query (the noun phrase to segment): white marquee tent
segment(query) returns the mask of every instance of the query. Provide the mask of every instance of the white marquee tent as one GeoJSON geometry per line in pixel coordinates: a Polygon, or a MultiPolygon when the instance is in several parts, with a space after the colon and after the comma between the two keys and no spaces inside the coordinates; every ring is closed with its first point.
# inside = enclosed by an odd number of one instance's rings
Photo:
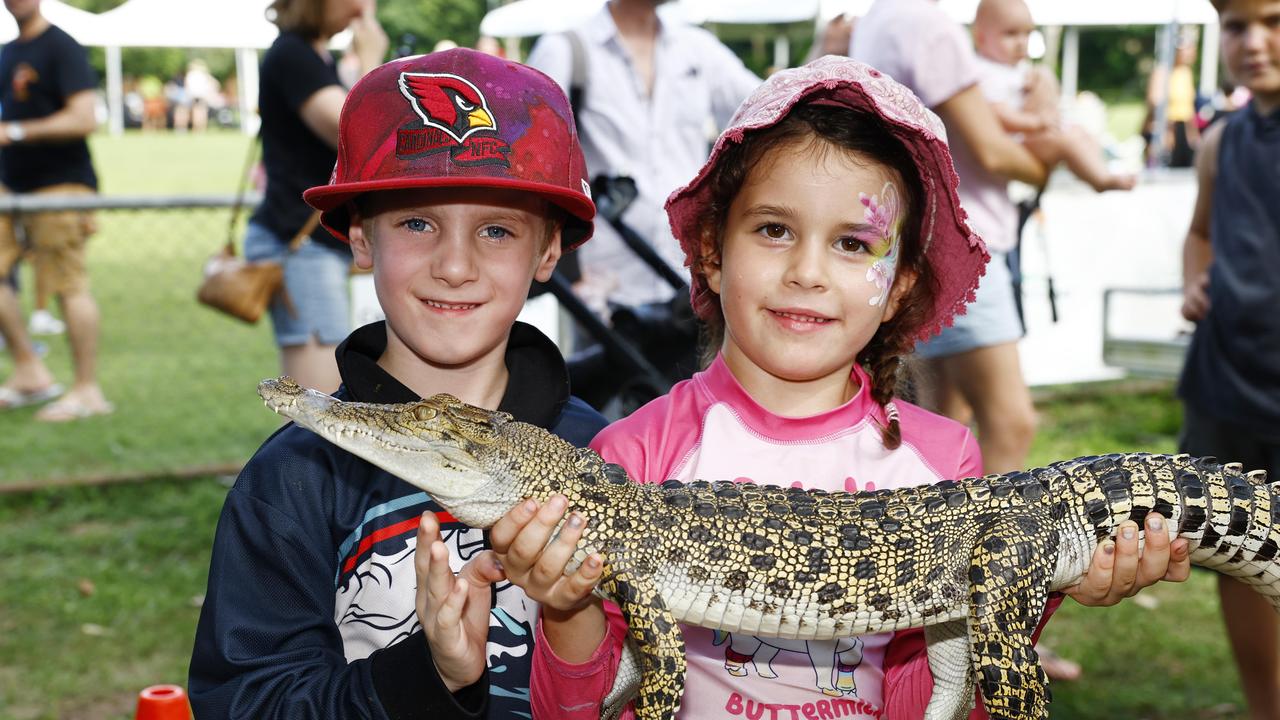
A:
{"type": "MultiPolygon", "coordinates": [[[[129,0],[113,10],[100,14],[85,12],[57,0],[42,0],[41,9],[46,18],[66,31],[84,45],[104,47],[107,61],[107,94],[111,132],[120,133],[123,127],[123,105],[121,47],[229,48],[235,50],[240,108],[250,108],[256,105],[258,60],[257,51],[269,47],[279,32],[264,13],[271,0],[129,0]]],[[[9,13],[0,13],[0,43],[9,42],[17,36],[17,27],[9,13]]],[[[257,129],[250,114],[242,113],[242,125],[248,134],[257,129]]],[[[350,36],[345,33],[334,38],[334,47],[345,47],[350,36]]]]}

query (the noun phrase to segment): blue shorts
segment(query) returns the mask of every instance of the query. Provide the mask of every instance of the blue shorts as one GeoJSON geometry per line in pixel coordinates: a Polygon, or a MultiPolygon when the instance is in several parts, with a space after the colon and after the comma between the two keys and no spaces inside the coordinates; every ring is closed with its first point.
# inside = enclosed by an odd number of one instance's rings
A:
{"type": "Polygon", "coordinates": [[[991,257],[976,293],[976,300],[967,306],[967,313],[956,316],[954,325],[943,330],[939,335],[916,345],[915,352],[920,358],[931,359],[955,355],[980,348],[994,346],[1016,341],[1022,337],[1023,329],[1017,313],[1011,277],[1004,253],[991,252],[991,257]]]}
{"type": "Polygon", "coordinates": [[[320,345],[337,345],[351,332],[349,292],[349,276],[352,259],[351,253],[307,240],[293,253],[288,252],[288,239],[281,238],[264,226],[250,222],[247,228],[244,245],[244,257],[248,260],[276,259],[283,262],[288,302],[279,295],[271,302],[270,311],[277,346],[284,347],[305,345],[313,334],[320,345]]]}

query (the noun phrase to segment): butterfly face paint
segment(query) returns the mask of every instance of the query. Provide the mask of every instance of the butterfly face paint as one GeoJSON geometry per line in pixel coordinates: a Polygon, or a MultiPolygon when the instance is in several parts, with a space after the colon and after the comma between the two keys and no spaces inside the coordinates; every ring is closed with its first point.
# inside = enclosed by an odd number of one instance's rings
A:
{"type": "Polygon", "coordinates": [[[899,258],[901,218],[898,191],[892,183],[886,182],[879,196],[859,192],[859,200],[865,208],[864,221],[874,229],[878,237],[868,239],[867,249],[876,258],[866,275],[867,281],[875,284],[881,292],[869,300],[869,305],[878,306],[884,302],[893,283],[899,258]]]}

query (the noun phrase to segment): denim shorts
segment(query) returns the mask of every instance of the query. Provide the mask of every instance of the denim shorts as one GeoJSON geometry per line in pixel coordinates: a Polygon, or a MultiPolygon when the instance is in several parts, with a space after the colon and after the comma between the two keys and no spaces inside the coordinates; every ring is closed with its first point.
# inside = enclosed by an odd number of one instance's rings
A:
{"type": "Polygon", "coordinates": [[[276,259],[283,262],[288,301],[278,294],[271,304],[270,311],[277,346],[284,347],[304,345],[313,334],[321,345],[337,345],[351,332],[351,326],[348,282],[352,258],[349,252],[306,240],[295,252],[288,252],[288,239],[280,237],[264,226],[251,222],[247,228],[244,245],[244,257],[248,260],[276,259]]]}
{"type": "Polygon", "coordinates": [[[1011,277],[1004,253],[991,252],[991,257],[976,293],[976,300],[968,304],[966,314],[956,316],[954,325],[945,329],[938,335],[916,345],[915,353],[920,357],[930,359],[951,356],[980,348],[994,346],[1016,341],[1022,337],[1023,329],[1017,313],[1011,277]]]}

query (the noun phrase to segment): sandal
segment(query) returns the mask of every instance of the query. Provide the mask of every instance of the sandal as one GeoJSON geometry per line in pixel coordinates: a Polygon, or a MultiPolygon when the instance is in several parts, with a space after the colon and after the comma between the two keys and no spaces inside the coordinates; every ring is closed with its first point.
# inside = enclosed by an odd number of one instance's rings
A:
{"type": "Polygon", "coordinates": [[[35,420],[42,422],[66,422],[101,415],[108,415],[114,411],[114,407],[111,403],[104,401],[97,404],[89,404],[75,397],[68,396],[50,404],[39,411],[35,414],[35,420]]]}
{"type": "Polygon", "coordinates": [[[25,391],[6,386],[0,386],[0,411],[20,408],[47,402],[60,396],[65,389],[58,383],[53,383],[41,389],[32,391],[25,391]]]}
{"type": "Polygon", "coordinates": [[[1082,674],[1082,667],[1077,663],[1059,655],[1054,651],[1044,646],[1037,644],[1035,648],[1039,656],[1042,668],[1051,680],[1061,682],[1071,682],[1079,679],[1082,674]]]}

